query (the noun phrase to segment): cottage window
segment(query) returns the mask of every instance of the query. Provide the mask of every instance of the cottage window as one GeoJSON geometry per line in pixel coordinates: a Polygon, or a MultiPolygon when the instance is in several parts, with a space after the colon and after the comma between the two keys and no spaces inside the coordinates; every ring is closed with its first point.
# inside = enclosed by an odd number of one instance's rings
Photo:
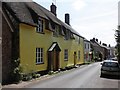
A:
{"type": "Polygon", "coordinates": [[[86,48],[86,42],[85,44],[85,50],[86,48]]]}
{"type": "Polygon", "coordinates": [[[75,39],[74,35],[71,31],[70,35],[70,39],[75,39]]]}
{"type": "Polygon", "coordinates": [[[89,48],[89,43],[88,45],[88,50],[89,48]]]}
{"type": "Polygon", "coordinates": [[[39,18],[38,21],[37,32],[41,32],[39,33],[43,32],[43,20],[39,18]]]}
{"type": "Polygon", "coordinates": [[[55,26],[55,30],[54,28],[53,36],[59,36],[59,28],[56,24],[55,26]]]}
{"type": "Polygon", "coordinates": [[[43,48],[36,48],[36,64],[44,63],[43,62],[43,48]]]}
{"type": "Polygon", "coordinates": [[[49,29],[48,30],[50,29],[49,25],[49,21],[47,20],[45,20],[45,29],[49,29]]]}
{"type": "Polygon", "coordinates": [[[65,33],[64,38],[65,40],[69,40],[70,38],[70,31],[66,30],[63,32],[65,33]]]}
{"type": "Polygon", "coordinates": [[[59,30],[57,31],[59,31],[59,35],[65,36],[64,35],[64,34],[63,30],[61,26],[59,26],[59,30]]]}
{"type": "Polygon", "coordinates": [[[78,60],[80,60],[80,51],[78,51],[78,60]]]}
{"type": "Polygon", "coordinates": [[[64,52],[64,60],[68,60],[68,49],[65,49],[64,52]]]}

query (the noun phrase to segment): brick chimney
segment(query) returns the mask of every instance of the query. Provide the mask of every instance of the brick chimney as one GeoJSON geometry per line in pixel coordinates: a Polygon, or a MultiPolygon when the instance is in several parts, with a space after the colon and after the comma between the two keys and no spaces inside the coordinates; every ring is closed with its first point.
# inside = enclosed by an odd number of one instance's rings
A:
{"type": "Polygon", "coordinates": [[[95,38],[89,40],[92,42],[95,42],[95,38]]]}
{"type": "Polygon", "coordinates": [[[93,42],[95,42],[95,38],[93,38],[93,42]]]}
{"type": "Polygon", "coordinates": [[[65,15],[65,23],[69,25],[70,25],[70,16],[67,12],[65,15]]]}
{"type": "Polygon", "coordinates": [[[52,5],[50,7],[51,12],[56,16],[57,16],[56,11],[57,8],[55,4],[54,6],[53,2],[52,5]]]}

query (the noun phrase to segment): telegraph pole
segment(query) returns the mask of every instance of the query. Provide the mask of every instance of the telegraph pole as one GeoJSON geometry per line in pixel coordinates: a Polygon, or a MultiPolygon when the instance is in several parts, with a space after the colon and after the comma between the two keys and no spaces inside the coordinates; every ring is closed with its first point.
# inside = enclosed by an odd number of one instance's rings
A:
{"type": "Polygon", "coordinates": [[[118,30],[116,30],[116,35],[114,36],[116,36],[117,48],[117,52],[118,52],[117,56],[119,64],[120,64],[120,26],[118,26],[118,30]]]}

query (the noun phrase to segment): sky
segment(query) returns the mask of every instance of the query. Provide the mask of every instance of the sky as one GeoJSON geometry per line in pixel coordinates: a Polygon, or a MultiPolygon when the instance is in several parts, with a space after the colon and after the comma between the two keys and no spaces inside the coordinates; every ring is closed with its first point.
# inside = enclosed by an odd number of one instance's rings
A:
{"type": "Polygon", "coordinates": [[[69,13],[70,15],[70,24],[72,27],[74,29],[82,36],[89,40],[93,38],[93,37],[97,38],[99,42],[101,41],[103,43],[110,44],[111,46],[115,46],[116,44],[115,38],[114,33],[115,35],[115,29],[117,29],[118,25],[118,4],[119,0],[32,0],[34,1],[41,5],[47,9],[50,10],[50,6],[53,2],[57,7],[57,17],[64,22],[65,21],[64,18],[65,13],[69,13]]]}

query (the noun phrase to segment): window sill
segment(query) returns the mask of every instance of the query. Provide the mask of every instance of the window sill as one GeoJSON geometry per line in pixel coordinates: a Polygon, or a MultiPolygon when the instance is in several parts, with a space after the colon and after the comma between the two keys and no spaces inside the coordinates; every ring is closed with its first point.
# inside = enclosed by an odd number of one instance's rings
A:
{"type": "Polygon", "coordinates": [[[68,61],[68,59],[64,59],[64,61],[68,61]]]}
{"type": "Polygon", "coordinates": [[[40,62],[42,63],[36,63],[36,65],[44,64],[44,62],[40,62]]]}
{"type": "Polygon", "coordinates": [[[40,34],[46,34],[43,32],[36,32],[40,34]]]}

